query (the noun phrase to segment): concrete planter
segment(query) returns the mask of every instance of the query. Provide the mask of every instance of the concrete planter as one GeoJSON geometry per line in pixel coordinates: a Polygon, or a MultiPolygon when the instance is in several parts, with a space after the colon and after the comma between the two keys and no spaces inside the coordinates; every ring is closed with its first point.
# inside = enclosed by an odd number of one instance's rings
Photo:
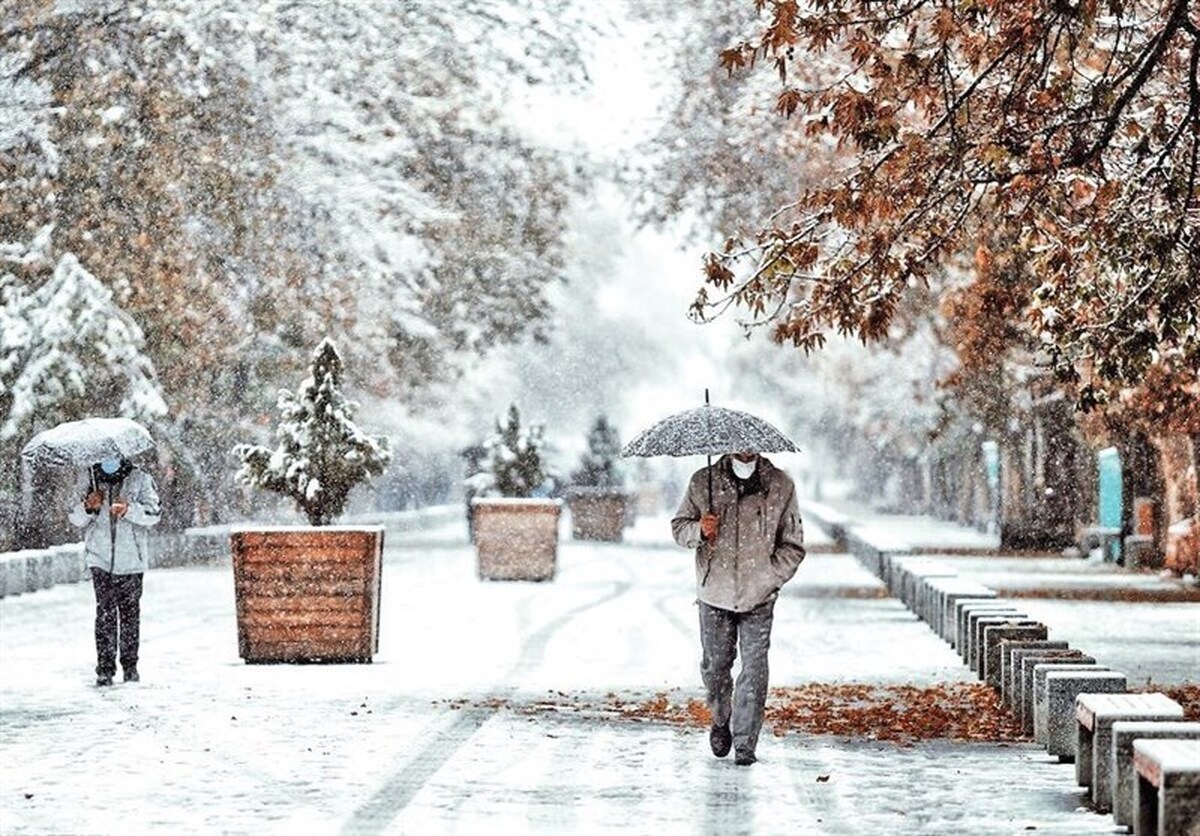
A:
{"type": "Polygon", "coordinates": [[[631,504],[627,495],[622,492],[600,489],[576,488],[568,493],[567,504],[571,514],[573,538],[577,540],[590,540],[620,543],[631,504]]]}
{"type": "Polygon", "coordinates": [[[247,662],[370,662],[378,647],[383,527],[297,527],[239,528],[230,533],[236,595],[239,655],[247,662]]]}
{"type": "Polygon", "coordinates": [[[478,574],[481,579],[500,580],[528,580],[537,581],[553,579],[556,569],[558,525],[562,504],[558,499],[475,498],[471,501],[478,574]]]}

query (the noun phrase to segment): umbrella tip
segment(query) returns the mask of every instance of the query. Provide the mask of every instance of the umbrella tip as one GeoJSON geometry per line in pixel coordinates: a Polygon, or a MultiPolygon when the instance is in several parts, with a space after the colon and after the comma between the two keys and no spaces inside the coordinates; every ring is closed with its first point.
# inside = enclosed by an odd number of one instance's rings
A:
{"type": "Polygon", "coordinates": [[[709,389],[705,387],[705,405],[709,405],[710,402],[709,397],[709,389]]]}

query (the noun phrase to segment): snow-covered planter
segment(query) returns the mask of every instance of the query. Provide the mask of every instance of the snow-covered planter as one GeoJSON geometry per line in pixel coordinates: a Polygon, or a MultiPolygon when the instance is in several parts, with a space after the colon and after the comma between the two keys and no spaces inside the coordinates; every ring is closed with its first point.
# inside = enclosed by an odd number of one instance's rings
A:
{"type": "Polygon", "coordinates": [[[386,438],[365,436],[352,421],[352,404],[341,394],[341,360],[332,342],[325,338],[315,352],[310,375],[296,394],[281,392],[279,402],[282,418],[276,433],[280,444],[274,449],[241,444],[234,450],[243,463],[236,476],[242,482],[291,497],[312,525],[276,527],[240,527],[231,533],[240,656],[248,662],[369,662],[378,648],[379,606],[383,541],[383,526],[330,526],[343,511],[351,488],[382,472],[391,456],[386,438]]]}
{"type": "Polygon", "coordinates": [[[242,527],[231,531],[236,600],[239,656],[248,662],[370,662],[378,647],[378,639],[383,527],[295,527],[242,527]]]}
{"type": "Polygon", "coordinates": [[[572,475],[571,486],[567,492],[567,504],[571,514],[572,534],[575,539],[617,542],[622,539],[623,530],[630,516],[630,505],[617,464],[621,447],[618,434],[604,416],[599,416],[588,435],[588,448],[581,460],[580,469],[572,475]]]}
{"type": "Polygon", "coordinates": [[[562,502],[547,496],[552,481],[544,469],[542,458],[542,426],[534,425],[527,432],[521,428],[517,406],[510,406],[507,424],[503,427],[497,422],[496,431],[484,444],[488,454],[484,469],[468,479],[474,539],[477,552],[477,573],[482,580],[552,580],[556,570],[558,523],[562,502]]]}
{"type": "Polygon", "coordinates": [[[567,494],[567,502],[571,517],[573,539],[613,542],[621,542],[628,517],[630,505],[628,495],[618,489],[572,487],[567,494]]]}

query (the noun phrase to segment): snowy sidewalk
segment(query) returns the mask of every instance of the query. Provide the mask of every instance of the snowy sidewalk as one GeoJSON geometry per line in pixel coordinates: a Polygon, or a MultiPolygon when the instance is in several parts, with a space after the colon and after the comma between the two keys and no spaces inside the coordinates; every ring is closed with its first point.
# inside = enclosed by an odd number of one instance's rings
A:
{"type": "MultiPolygon", "coordinates": [[[[705,730],[582,712],[513,710],[547,700],[701,698],[690,555],[670,545],[666,519],[641,520],[626,545],[562,543],[557,579],[548,583],[480,583],[463,525],[390,539],[386,556],[380,652],[372,665],[248,666],[237,657],[231,570],[227,566],[163,570],[148,575],[143,606],[142,683],[97,690],[92,686],[91,589],[80,583],[0,602],[0,833],[640,833],[667,834],[850,833],[1109,833],[1112,819],[1083,810],[1072,767],[1059,765],[1033,744],[891,743],[764,731],[757,765],[747,769],[710,756],[705,730]]],[[[926,684],[973,681],[955,654],[896,601],[880,596],[879,582],[846,554],[813,554],[778,603],[771,661],[774,687],[819,682],[926,684]]]]}

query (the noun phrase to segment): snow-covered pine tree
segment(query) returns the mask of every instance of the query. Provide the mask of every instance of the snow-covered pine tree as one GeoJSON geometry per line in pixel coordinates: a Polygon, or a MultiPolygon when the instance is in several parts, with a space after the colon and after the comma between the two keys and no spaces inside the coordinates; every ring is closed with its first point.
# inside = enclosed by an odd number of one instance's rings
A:
{"type": "Polygon", "coordinates": [[[315,350],[309,375],[295,394],[282,389],[277,403],[282,417],[275,433],[279,442],[274,450],[261,446],[240,444],[233,450],[242,462],[235,478],[246,484],[285,495],[294,500],[313,526],[329,525],[343,512],[350,492],[358,484],[380,474],[392,458],[387,437],[365,435],[352,420],[355,404],[347,399],[341,391],[342,361],[334,344],[327,336],[315,350]]]}
{"type": "Polygon", "coordinates": [[[532,497],[545,488],[550,478],[543,463],[544,427],[535,423],[527,429],[521,427],[519,411],[515,404],[510,404],[507,421],[503,426],[497,418],[495,432],[483,442],[488,454],[482,471],[467,480],[468,492],[474,496],[494,496],[518,498],[532,497]]]}
{"type": "MultiPolygon", "coordinates": [[[[0,440],[20,437],[54,424],[91,415],[122,415],[150,422],[165,416],[168,411],[153,363],[145,353],[145,341],[139,325],[115,303],[111,292],[69,252],[59,258],[52,274],[40,285],[29,291],[11,273],[0,277],[0,389],[0,440]]],[[[0,262],[25,265],[13,247],[0,252],[0,262]]],[[[35,246],[46,246],[48,242],[38,240],[35,246]]]]}
{"type": "Polygon", "coordinates": [[[608,489],[619,489],[624,482],[618,467],[621,445],[617,429],[611,425],[605,415],[600,415],[595,421],[588,435],[588,448],[580,459],[580,467],[572,476],[572,484],[581,487],[608,489]]]}

